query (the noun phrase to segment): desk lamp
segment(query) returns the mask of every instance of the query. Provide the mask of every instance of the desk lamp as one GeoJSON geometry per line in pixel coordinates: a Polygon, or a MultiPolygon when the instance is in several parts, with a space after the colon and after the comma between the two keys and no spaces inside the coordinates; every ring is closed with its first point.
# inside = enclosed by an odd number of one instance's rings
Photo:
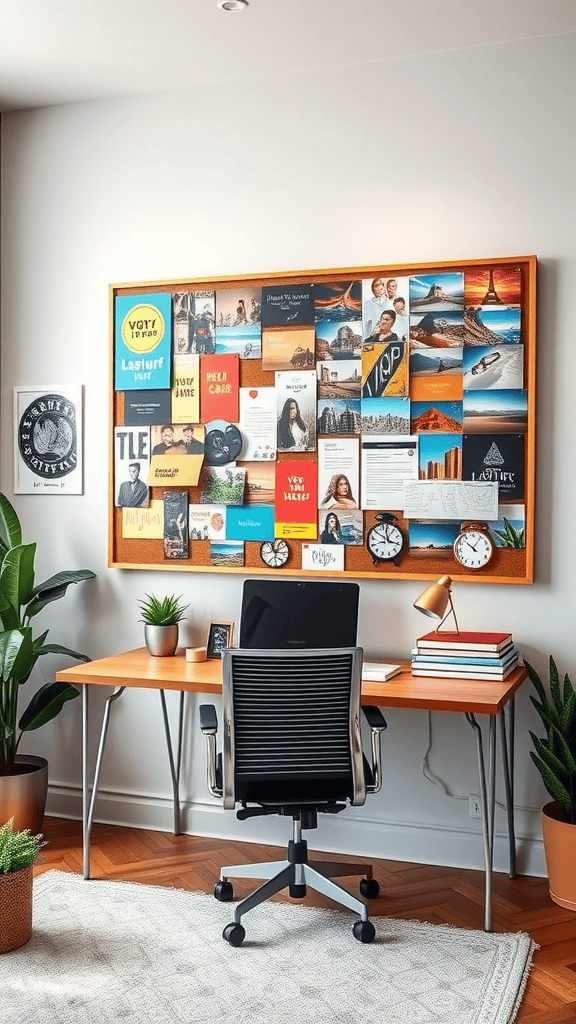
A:
{"type": "MultiPolygon", "coordinates": [[[[451,596],[451,589],[452,579],[447,575],[443,575],[420,595],[414,603],[414,607],[429,617],[442,619],[436,631],[440,632],[445,619],[452,613],[456,628],[455,633],[460,633],[451,596]],[[449,604],[449,611],[445,611],[449,604]]],[[[443,630],[447,633],[455,632],[452,630],[443,630]]]]}

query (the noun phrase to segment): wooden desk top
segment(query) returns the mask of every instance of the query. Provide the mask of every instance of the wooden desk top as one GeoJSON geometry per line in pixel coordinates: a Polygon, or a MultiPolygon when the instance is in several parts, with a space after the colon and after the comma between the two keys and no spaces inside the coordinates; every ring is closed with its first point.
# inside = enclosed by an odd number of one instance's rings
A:
{"type": "MultiPolygon", "coordinates": [[[[409,661],[398,661],[402,666],[402,672],[387,682],[364,681],[362,685],[362,703],[387,707],[410,708],[489,714],[498,714],[520,686],[527,675],[523,666],[519,666],[502,682],[472,679],[412,676],[409,661]]],[[[197,663],[187,662],[183,650],[179,649],[174,657],[159,658],[150,656],[144,647],[124,653],[75,665],[56,673],[56,679],[74,684],[135,687],[215,694],[221,693],[221,664],[218,659],[197,663]]]]}

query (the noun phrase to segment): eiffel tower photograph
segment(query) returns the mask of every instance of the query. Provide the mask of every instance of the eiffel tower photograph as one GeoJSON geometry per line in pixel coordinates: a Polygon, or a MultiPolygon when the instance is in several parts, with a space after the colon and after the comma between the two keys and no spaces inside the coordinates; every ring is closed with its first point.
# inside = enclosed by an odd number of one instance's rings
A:
{"type": "Polygon", "coordinates": [[[509,306],[519,305],[521,301],[521,269],[507,266],[496,266],[465,270],[465,302],[466,306],[504,305],[509,306]]]}

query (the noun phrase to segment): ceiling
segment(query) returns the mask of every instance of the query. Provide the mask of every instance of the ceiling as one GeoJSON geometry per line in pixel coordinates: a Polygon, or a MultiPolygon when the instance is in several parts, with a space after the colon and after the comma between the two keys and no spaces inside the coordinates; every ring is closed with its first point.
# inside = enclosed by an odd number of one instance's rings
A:
{"type": "Polygon", "coordinates": [[[576,0],[371,0],[252,0],[242,13],[223,13],[213,0],[0,0],[0,111],[5,111],[171,90],[219,82],[238,83],[248,79],[384,61],[406,56],[576,31],[576,0]]]}

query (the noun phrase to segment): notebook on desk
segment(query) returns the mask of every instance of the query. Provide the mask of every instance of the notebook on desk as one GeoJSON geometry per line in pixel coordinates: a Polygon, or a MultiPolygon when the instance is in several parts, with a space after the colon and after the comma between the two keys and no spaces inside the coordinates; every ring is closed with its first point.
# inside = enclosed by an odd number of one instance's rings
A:
{"type": "Polygon", "coordinates": [[[401,665],[376,662],[368,662],[364,661],[362,667],[362,679],[366,681],[379,681],[383,682],[388,680],[399,674],[402,669],[401,665]]]}

